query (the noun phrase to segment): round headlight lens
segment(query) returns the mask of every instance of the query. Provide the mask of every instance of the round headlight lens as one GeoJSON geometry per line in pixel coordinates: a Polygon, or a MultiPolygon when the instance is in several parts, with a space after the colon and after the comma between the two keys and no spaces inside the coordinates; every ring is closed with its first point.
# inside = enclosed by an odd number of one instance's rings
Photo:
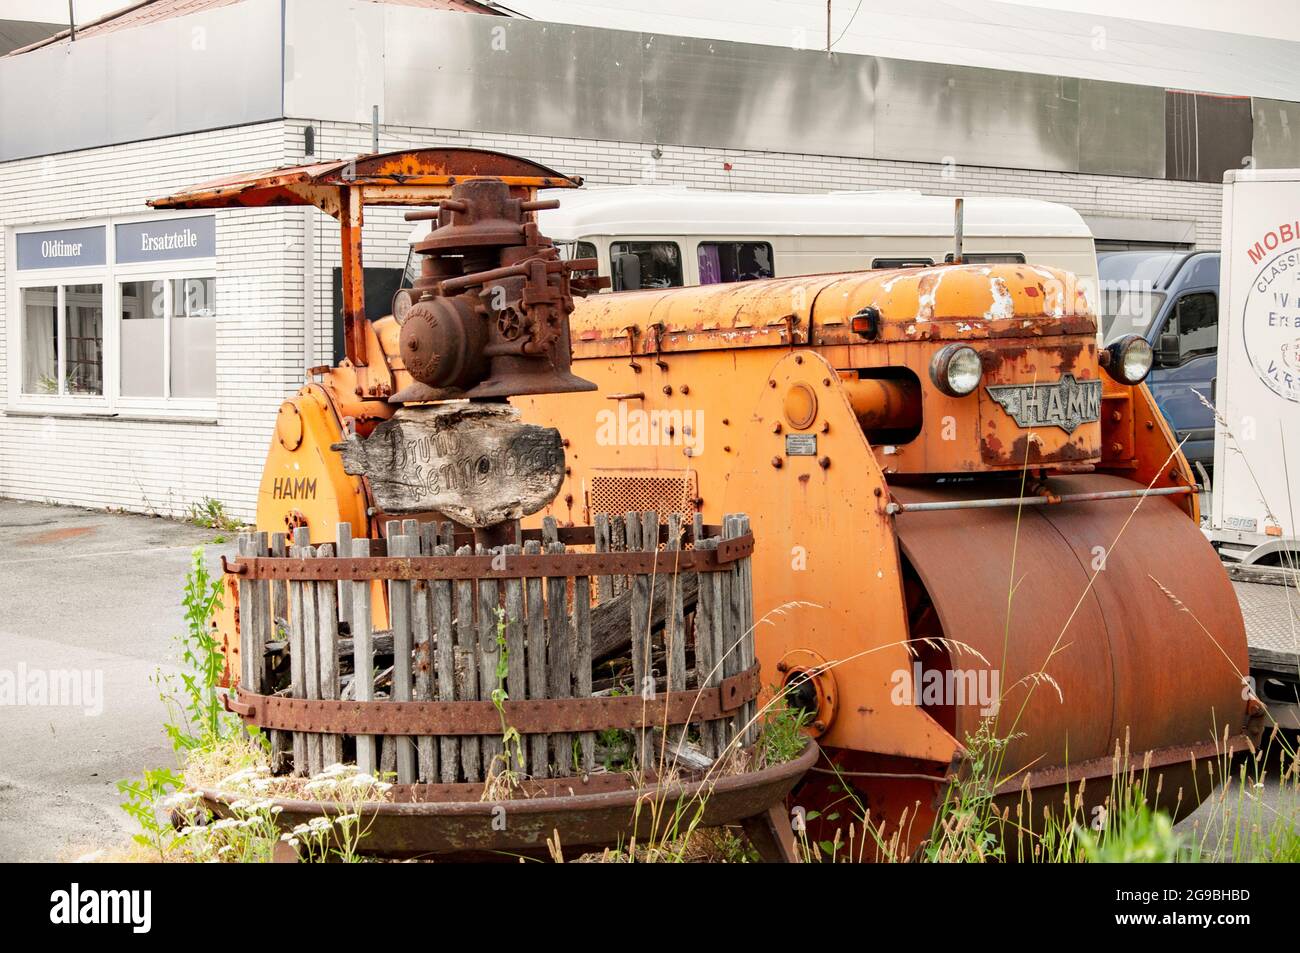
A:
{"type": "Polygon", "coordinates": [[[974,391],[979,385],[982,375],[982,363],[979,354],[972,348],[966,345],[949,344],[937,352],[931,363],[931,379],[939,390],[950,396],[965,396],[974,391]]]}
{"type": "Polygon", "coordinates": [[[1152,368],[1154,357],[1153,351],[1149,343],[1140,335],[1128,335],[1108,345],[1109,359],[1106,364],[1107,372],[1120,383],[1135,385],[1142,382],[1152,368]]]}

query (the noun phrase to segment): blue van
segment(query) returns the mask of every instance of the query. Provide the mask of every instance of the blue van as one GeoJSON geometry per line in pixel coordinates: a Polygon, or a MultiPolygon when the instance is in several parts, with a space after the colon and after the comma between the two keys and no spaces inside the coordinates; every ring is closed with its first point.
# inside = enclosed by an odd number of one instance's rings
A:
{"type": "Polygon", "coordinates": [[[1098,257],[1103,335],[1106,344],[1125,334],[1142,333],[1154,351],[1154,365],[1146,381],[1157,403],[1192,464],[1201,463],[1208,473],[1212,468],[1214,451],[1213,383],[1217,373],[1218,311],[1220,252],[1152,251],[1099,252],[1098,257]]]}

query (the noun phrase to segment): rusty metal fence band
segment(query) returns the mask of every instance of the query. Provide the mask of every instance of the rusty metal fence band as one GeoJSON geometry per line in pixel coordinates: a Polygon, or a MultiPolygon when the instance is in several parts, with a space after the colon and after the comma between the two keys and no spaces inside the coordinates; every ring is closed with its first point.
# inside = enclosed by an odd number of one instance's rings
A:
{"type": "Polygon", "coordinates": [[[721,572],[730,570],[733,563],[753,554],[752,533],[721,542],[715,549],[649,552],[570,553],[508,556],[476,555],[417,557],[386,556],[337,558],[327,560],[275,557],[222,557],[223,572],[249,579],[292,580],[312,581],[513,579],[524,577],[593,576],[620,573],[641,574],[695,572],[721,572]]]}
{"type": "Polygon", "coordinates": [[[639,729],[711,721],[730,716],[760,693],[759,666],[755,664],[742,673],[723,680],[717,687],[662,693],[648,699],[638,696],[544,699],[504,702],[500,710],[490,701],[404,702],[303,699],[239,691],[237,699],[226,696],[226,707],[247,722],[263,729],[345,735],[466,736],[501,734],[503,722],[523,734],[600,731],[608,728],[639,729]]]}

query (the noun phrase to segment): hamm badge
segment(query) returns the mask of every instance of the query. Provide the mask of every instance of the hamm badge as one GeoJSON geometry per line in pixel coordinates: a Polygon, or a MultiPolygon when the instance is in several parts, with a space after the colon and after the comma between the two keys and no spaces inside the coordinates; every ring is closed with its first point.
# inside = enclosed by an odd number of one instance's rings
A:
{"type": "Polygon", "coordinates": [[[1101,380],[1076,381],[1073,375],[1067,374],[1056,382],[1041,384],[990,385],[985,387],[991,397],[1023,428],[1057,426],[1070,434],[1081,424],[1099,420],[1102,391],[1101,380]]]}

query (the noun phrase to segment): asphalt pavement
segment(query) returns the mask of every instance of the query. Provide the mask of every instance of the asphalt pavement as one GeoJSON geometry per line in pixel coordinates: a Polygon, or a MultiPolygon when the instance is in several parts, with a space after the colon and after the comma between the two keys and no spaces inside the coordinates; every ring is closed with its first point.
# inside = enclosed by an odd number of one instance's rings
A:
{"type": "Polygon", "coordinates": [[[0,861],[71,859],[102,848],[121,847],[133,829],[120,807],[116,781],[139,775],[145,767],[175,766],[176,760],[161,728],[166,712],[151,678],[177,659],[175,638],[184,630],[182,589],[194,547],[203,545],[210,570],[218,571],[220,553],[233,554],[233,544],[213,544],[218,532],[171,520],[0,499],[0,861]]]}

